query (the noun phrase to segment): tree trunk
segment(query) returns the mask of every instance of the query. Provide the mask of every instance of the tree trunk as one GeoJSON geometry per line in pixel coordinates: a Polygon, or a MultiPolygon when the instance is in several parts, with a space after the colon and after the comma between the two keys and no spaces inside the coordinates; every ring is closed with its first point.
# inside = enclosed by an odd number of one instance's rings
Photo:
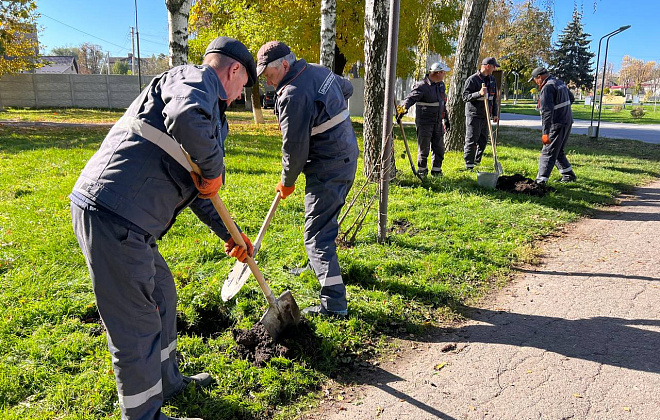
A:
{"type": "Polygon", "coordinates": [[[261,105],[260,90],[259,83],[254,83],[251,89],[251,99],[253,114],[254,122],[257,124],[264,124],[264,119],[261,105]]]}
{"type": "Polygon", "coordinates": [[[334,69],[335,53],[336,19],[336,0],[321,0],[321,26],[320,35],[321,39],[320,54],[320,64],[330,69],[334,69]]]}
{"type": "Polygon", "coordinates": [[[389,0],[365,0],[365,78],[363,139],[364,159],[364,173],[368,179],[375,182],[379,180],[379,166],[382,144],[382,132],[385,86],[385,79],[387,48],[387,39],[389,23],[389,0]]]}
{"type": "Polygon", "coordinates": [[[170,67],[187,64],[188,52],[188,21],[192,0],[165,0],[166,6],[168,13],[169,39],[169,51],[170,55],[169,62],[170,67]]]}
{"type": "Polygon", "coordinates": [[[462,17],[457,45],[456,58],[450,84],[447,107],[449,112],[451,130],[445,137],[445,146],[447,151],[461,150],[464,144],[465,124],[465,104],[462,98],[463,87],[466,79],[476,71],[478,65],[480,46],[483,34],[483,28],[489,3],[489,0],[466,0],[462,17]]]}

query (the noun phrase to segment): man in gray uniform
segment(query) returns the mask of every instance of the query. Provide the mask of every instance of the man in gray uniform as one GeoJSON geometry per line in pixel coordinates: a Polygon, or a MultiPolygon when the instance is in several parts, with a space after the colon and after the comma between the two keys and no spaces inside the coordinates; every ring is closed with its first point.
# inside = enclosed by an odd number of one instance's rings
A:
{"type": "Polygon", "coordinates": [[[450,69],[442,63],[438,62],[432,64],[427,75],[415,85],[404,101],[401,109],[397,111],[397,122],[401,119],[411,106],[416,105],[416,111],[415,120],[417,136],[418,150],[417,162],[418,166],[418,173],[425,177],[428,172],[427,161],[430,148],[432,152],[432,159],[431,176],[442,176],[442,164],[445,152],[444,141],[444,132],[448,131],[450,127],[448,114],[446,108],[446,90],[444,80],[445,75],[450,69]]]}
{"type": "Polygon", "coordinates": [[[494,122],[498,121],[497,103],[496,99],[497,89],[496,82],[492,74],[499,65],[494,57],[487,57],[482,61],[480,70],[468,78],[465,82],[462,97],[465,102],[466,129],[464,151],[465,170],[473,170],[474,166],[479,165],[488,141],[488,124],[490,124],[486,117],[486,110],[483,97],[488,97],[489,111],[494,122]]]}
{"type": "Polygon", "coordinates": [[[276,87],[277,96],[275,110],[283,136],[281,180],[275,188],[283,199],[294,191],[296,181],[300,173],[304,173],[306,178],[304,239],[306,250],[312,266],[321,285],[320,305],[304,309],[302,313],[347,317],[346,289],[343,282],[338,261],[335,242],[338,232],[338,215],[353,184],[356,170],[359,151],[356,138],[348,113],[347,100],[353,93],[352,85],[348,80],[336,75],[326,68],[296,58],[287,45],[280,42],[272,41],[260,47],[257,57],[257,73],[264,76],[269,85],[276,87]]]}
{"type": "Polygon", "coordinates": [[[552,76],[545,67],[538,67],[533,70],[529,81],[533,80],[540,87],[538,107],[542,120],[542,141],[543,145],[539,160],[539,167],[536,182],[544,185],[548,180],[554,166],[556,166],[562,176],[559,182],[572,182],[576,180],[576,176],[565,154],[564,149],[572,127],[573,121],[571,105],[574,101],[574,95],[562,81],[552,76]]]}
{"type": "Polygon", "coordinates": [[[227,128],[224,112],[229,104],[240,96],[244,86],[250,86],[257,81],[255,61],[244,45],[235,39],[220,36],[210,43],[206,51],[203,65],[187,65],[175,67],[154,78],[113,127],[83,170],[70,195],[73,227],[88,266],[99,312],[107,331],[107,339],[115,373],[122,419],[139,420],[169,419],[161,411],[162,402],[181,392],[190,383],[206,386],[212,381],[210,375],[203,373],[191,377],[181,376],[176,361],[176,317],[177,295],[173,277],[157,246],[157,241],[170,229],[179,213],[188,207],[222,239],[229,254],[243,260],[253,251],[249,239],[243,234],[248,249],[238,247],[231,238],[209,199],[217,193],[222,184],[224,144],[227,128]],[[185,149],[201,170],[202,177],[193,173],[180,147],[185,149]]]}

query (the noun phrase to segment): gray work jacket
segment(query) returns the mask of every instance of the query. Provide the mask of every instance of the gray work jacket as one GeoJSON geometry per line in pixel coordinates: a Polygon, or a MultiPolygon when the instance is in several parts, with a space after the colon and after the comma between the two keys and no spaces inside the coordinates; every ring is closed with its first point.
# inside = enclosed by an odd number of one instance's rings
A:
{"type": "Polygon", "coordinates": [[[356,137],[350,119],[346,118],[325,131],[313,135],[311,130],[326,123],[334,117],[347,112],[348,106],[347,101],[353,92],[353,87],[348,80],[333,73],[325,67],[309,63],[302,59],[295,61],[278,86],[275,110],[283,136],[282,153],[282,183],[286,186],[293,186],[300,173],[317,173],[342,166],[357,159],[359,153],[356,137]]]}
{"type": "MultiPolygon", "coordinates": [[[[75,185],[70,198],[75,205],[89,205],[114,214],[133,223],[156,238],[161,238],[173,224],[177,215],[189,205],[198,217],[225,241],[230,237],[210,201],[201,199],[188,171],[157,145],[117,124],[109,132],[98,150],[87,163],[75,185]]],[[[211,179],[222,175],[224,170],[223,149],[227,128],[224,113],[226,106],[226,93],[214,70],[208,66],[185,65],[173,68],[155,77],[133,102],[124,115],[142,120],[171,137],[182,145],[199,167],[204,177],[211,179]]]]}
{"type": "Polygon", "coordinates": [[[542,134],[549,134],[551,126],[555,124],[572,125],[573,119],[571,105],[574,101],[574,96],[563,82],[553,76],[549,76],[542,87],[539,96],[539,110],[542,120],[542,134]]]}
{"type": "Polygon", "coordinates": [[[489,109],[491,118],[498,115],[497,101],[493,100],[496,98],[497,88],[495,79],[492,75],[488,76],[483,75],[480,71],[478,71],[469,77],[465,82],[462,97],[465,102],[465,111],[466,117],[486,119],[486,112],[484,102],[484,97],[478,92],[482,89],[482,84],[485,84],[487,89],[489,98],[488,102],[490,106],[489,109]]]}
{"type": "Polygon", "coordinates": [[[435,124],[443,120],[447,121],[449,118],[446,109],[446,100],[447,102],[445,82],[441,81],[436,83],[431,81],[427,75],[424,79],[416,83],[402,104],[407,110],[411,107],[416,104],[416,110],[415,119],[418,124],[435,124]]]}

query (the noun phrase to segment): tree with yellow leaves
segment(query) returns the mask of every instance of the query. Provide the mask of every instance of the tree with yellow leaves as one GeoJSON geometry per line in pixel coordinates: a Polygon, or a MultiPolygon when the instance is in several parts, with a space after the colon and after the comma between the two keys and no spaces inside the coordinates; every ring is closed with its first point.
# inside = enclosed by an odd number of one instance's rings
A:
{"type": "Polygon", "coordinates": [[[37,64],[38,48],[38,42],[36,38],[36,27],[35,23],[38,16],[36,12],[36,0],[10,0],[8,1],[0,1],[0,75],[10,73],[17,73],[35,68],[37,64]]]}

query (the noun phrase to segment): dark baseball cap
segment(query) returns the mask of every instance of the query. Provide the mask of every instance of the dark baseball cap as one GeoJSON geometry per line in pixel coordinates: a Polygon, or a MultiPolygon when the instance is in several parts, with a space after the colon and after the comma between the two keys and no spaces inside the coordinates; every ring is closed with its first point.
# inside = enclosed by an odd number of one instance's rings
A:
{"type": "Polygon", "coordinates": [[[530,82],[535,78],[541,75],[549,73],[549,71],[544,67],[541,66],[536,68],[532,71],[530,79],[527,81],[530,82]]]}
{"type": "Polygon", "coordinates": [[[250,87],[257,81],[258,77],[256,71],[255,63],[252,55],[243,43],[233,38],[221,36],[212,40],[205,50],[204,56],[205,56],[211,53],[218,53],[229,57],[241,63],[246,69],[249,79],[245,86],[250,87]]]}
{"type": "Polygon", "coordinates": [[[500,67],[500,65],[499,65],[494,57],[486,57],[482,62],[481,64],[484,65],[492,65],[495,67],[500,67]]]}
{"type": "Polygon", "coordinates": [[[291,53],[290,48],[285,44],[281,42],[277,41],[270,41],[262,46],[259,50],[257,56],[257,76],[259,76],[263,73],[266,68],[268,64],[287,55],[291,53]]]}

